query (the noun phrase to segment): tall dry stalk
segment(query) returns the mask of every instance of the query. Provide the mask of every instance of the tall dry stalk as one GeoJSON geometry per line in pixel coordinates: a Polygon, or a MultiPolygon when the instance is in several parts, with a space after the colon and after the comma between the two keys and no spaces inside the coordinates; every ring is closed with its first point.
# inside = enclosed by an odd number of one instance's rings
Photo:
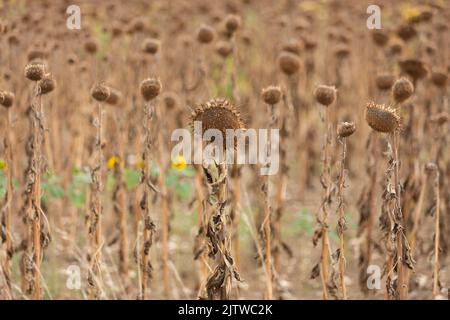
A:
{"type": "MultiPolygon", "coordinates": [[[[279,67],[286,77],[286,83],[287,93],[283,94],[284,108],[280,109],[280,118],[282,126],[286,125],[288,114],[288,98],[292,106],[294,119],[293,126],[300,138],[303,138],[302,125],[300,125],[301,117],[305,115],[305,110],[302,109],[300,96],[298,91],[300,78],[299,71],[301,67],[301,62],[297,54],[287,51],[282,51],[278,58],[279,67]]],[[[306,185],[308,179],[307,174],[307,170],[308,166],[306,164],[300,167],[300,182],[298,185],[300,198],[302,198],[304,194],[306,185]]],[[[277,188],[278,207],[282,208],[284,201],[280,196],[282,192],[279,188],[281,187],[287,171],[286,164],[280,163],[282,170],[280,178],[280,183],[277,188]]],[[[297,152],[300,153],[300,158],[304,160],[304,162],[308,162],[308,156],[306,148],[302,148],[301,143],[299,143],[297,152]]],[[[275,251],[274,259],[275,265],[275,269],[279,270],[280,265],[279,258],[279,253],[275,251]]],[[[286,147],[281,143],[280,161],[285,162],[286,153],[282,150],[286,147]]],[[[285,129],[280,133],[286,136],[282,138],[287,138],[287,133],[285,129]]],[[[282,211],[280,214],[280,219],[281,217],[282,211]]]]}
{"type": "Polygon", "coordinates": [[[439,170],[436,164],[431,162],[426,165],[426,170],[428,174],[434,178],[433,184],[434,192],[435,210],[434,214],[435,220],[434,230],[435,228],[434,241],[434,246],[433,269],[433,284],[432,289],[433,297],[436,297],[439,293],[440,289],[439,272],[440,268],[439,263],[440,239],[440,177],[439,170]]]}
{"type": "Polygon", "coordinates": [[[199,265],[200,265],[198,278],[199,282],[198,286],[199,294],[203,291],[203,283],[206,278],[207,280],[208,272],[208,266],[205,255],[206,251],[206,245],[205,241],[206,237],[207,213],[207,204],[205,200],[202,169],[201,165],[194,165],[195,171],[195,175],[194,182],[196,194],[197,208],[197,218],[198,232],[195,239],[194,254],[194,260],[199,260],[199,265]]]}
{"type": "Polygon", "coordinates": [[[407,285],[405,281],[404,274],[404,264],[403,245],[403,241],[405,234],[402,226],[403,218],[401,208],[401,185],[399,179],[399,168],[398,145],[399,137],[398,130],[395,130],[391,135],[391,144],[393,147],[394,178],[395,198],[395,203],[392,220],[394,221],[392,232],[395,232],[396,246],[396,254],[397,258],[396,262],[397,272],[397,286],[400,300],[406,299],[407,295],[407,285]]]}
{"type": "Polygon", "coordinates": [[[160,193],[159,194],[160,200],[161,220],[161,236],[162,240],[161,244],[162,248],[162,261],[163,281],[164,295],[166,299],[171,299],[171,293],[170,274],[169,265],[170,261],[169,254],[169,229],[170,219],[169,200],[169,196],[166,184],[165,172],[166,168],[164,154],[164,139],[163,135],[164,129],[164,120],[160,108],[156,108],[156,119],[159,126],[157,132],[157,149],[159,156],[159,165],[158,180],[160,193]]]}
{"type": "Polygon", "coordinates": [[[2,266],[3,274],[6,284],[6,295],[11,299],[13,298],[12,293],[11,273],[13,250],[12,228],[13,182],[13,163],[12,140],[12,126],[11,109],[14,99],[14,94],[10,92],[0,92],[0,104],[6,108],[6,134],[4,140],[4,145],[6,156],[6,166],[7,176],[5,202],[2,211],[2,216],[0,226],[3,231],[1,234],[1,241],[5,243],[6,254],[4,262],[2,266]]]}
{"type": "Polygon", "coordinates": [[[152,276],[152,266],[149,257],[150,249],[153,243],[153,237],[156,227],[150,215],[150,199],[152,191],[157,191],[153,185],[151,179],[151,174],[149,166],[149,162],[151,154],[152,144],[151,126],[154,110],[154,104],[152,100],[158,96],[161,90],[161,84],[159,80],[154,78],[149,78],[142,81],[140,85],[140,91],[145,101],[143,113],[144,117],[143,129],[144,133],[144,144],[142,154],[143,165],[141,171],[141,175],[142,197],[140,203],[143,231],[142,246],[140,250],[139,266],[141,286],[140,291],[139,298],[144,300],[148,298],[148,283],[152,276]]]}
{"type": "Polygon", "coordinates": [[[127,222],[128,211],[127,208],[127,198],[126,185],[124,176],[126,136],[124,133],[127,132],[127,126],[124,120],[123,106],[121,105],[122,99],[122,95],[118,90],[111,88],[109,97],[105,102],[114,106],[114,118],[119,130],[117,141],[118,156],[112,156],[108,161],[108,169],[112,169],[115,180],[115,184],[112,195],[113,210],[117,217],[117,223],[119,231],[119,271],[123,279],[127,279],[129,270],[129,246],[127,222]]]}
{"type": "MultiPolygon", "coordinates": [[[[264,262],[266,278],[266,299],[273,300],[273,274],[272,270],[273,266],[272,257],[272,249],[278,265],[277,264],[274,270],[279,271],[280,265],[280,256],[279,258],[281,243],[281,227],[280,222],[283,203],[284,205],[284,185],[283,172],[277,185],[277,215],[274,224],[274,242],[272,245],[272,209],[270,205],[270,196],[271,196],[269,188],[270,180],[268,175],[262,178],[262,185],[261,189],[263,194],[264,202],[263,210],[264,212],[261,228],[263,232],[264,256],[264,262]]],[[[270,86],[262,90],[262,97],[268,108],[269,122],[268,127],[269,131],[277,126],[278,121],[278,117],[275,106],[281,99],[282,95],[281,88],[274,86],[270,86]]],[[[268,145],[269,150],[272,146],[268,145]]],[[[282,119],[284,122],[284,117],[282,119]]]]}
{"type": "Polygon", "coordinates": [[[380,219],[382,227],[385,231],[386,235],[387,256],[386,265],[387,275],[386,286],[388,298],[403,299],[407,298],[408,288],[404,268],[406,266],[413,270],[414,261],[411,256],[411,251],[405,233],[403,225],[403,219],[401,207],[401,185],[399,179],[399,169],[398,146],[400,122],[400,117],[395,109],[381,105],[369,103],[366,108],[366,121],[372,129],[378,132],[389,134],[389,138],[388,167],[386,173],[386,189],[383,193],[383,198],[382,215],[380,219]]]}
{"type": "MultiPolygon", "coordinates": [[[[228,185],[228,168],[224,151],[234,146],[227,146],[223,149],[224,146],[219,145],[214,140],[216,150],[220,150],[211,158],[203,159],[203,173],[209,192],[206,200],[211,204],[211,214],[206,217],[206,234],[208,250],[208,255],[215,264],[214,268],[210,270],[205,286],[207,299],[212,300],[220,299],[223,300],[229,300],[231,292],[233,280],[240,281],[240,276],[237,269],[231,254],[231,235],[228,229],[231,221],[229,211],[227,207],[228,197],[227,193],[228,185]]],[[[203,135],[207,128],[212,128],[218,130],[222,134],[222,138],[226,137],[226,130],[231,129],[236,130],[244,127],[239,113],[234,106],[224,99],[214,99],[197,107],[192,114],[192,120],[194,131],[194,136],[203,135]],[[203,132],[196,132],[195,122],[201,122],[203,132]]]]}
{"type": "Polygon", "coordinates": [[[102,232],[103,205],[102,200],[104,169],[104,159],[103,150],[104,146],[103,135],[103,128],[104,124],[103,117],[104,115],[103,104],[109,97],[111,93],[111,89],[102,83],[97,83],[91,90],[91,95],[97,102],[96,106],[97,108],[93,123],[96,131],[94,164],[91,170],[91,174],[89,218],[88,230],[90,245],[90,257],[88,275],[89,297],[92,299],[101,299],[103,295],[102,258],[102,251],[104,243],[102,232]]]}
{"type": "Polygon", "coordinates": [[[280,152],[280,172],[276,188],[276,206],[274,226],[274,239],[275,243],[274,258],[274,267],[278,275],[281,271],[281,252],[284,245],[283,240],[281,235],[282,231],[282,218],[285,210],[286,194],[288,173],[287,152],[287,144],[286,142],[289,136],[287,127],[289,112],[288,97],[283,94],[282,97],[283,101],[283,105],[280,109],[280,144],[279,148],[280,152]]]}
{"type": "MultiPolygon", "coordinates": [[[[119,235],[119,270],[123,278],[127,278],[129,269],[129,254],[128,245],[129,241],[128,238],[127,217],[126,198],[125,183],[123,169],[123,157],[124,153],[120,152],[121,155],[120,159],[113,169],[114,170],[115,184],[113,195],[113,201],[114,211],[116,214],[118,219],[119,235]]],[[[119,148],[123,150],[123,147],[119,148]]]]}
{"type": "MultiPolygon", "coordinates": [[[[241,242],[239,228],[241,216],[241,183],[242,165],[234,164],[231,169],[230,175],[232,187],[230,190],[231,206],[230,211],[232,239],[234,252],[235,262],[237,269],[240,270],[241,266],[241,242]]],[[[231,89],[234,101],[240,101],[237,83],[237,70],[239,70],[239,59],[237,43],[237,32],[240,27],[242,22],[240,16],[232,14],[230,14],[225,17],[224,22],[227,38],[230,40],[227,42],[223,42],[222,48],[218,47],[218,52],[224,58],[231,53],[233,63],[230,78],[231,89]]]]}
{"type": "Polygon", "coordinates": [[[270,203],[269,180],[269,176],[264,176],[262,179],[262,183],[261,190],[263,194],[264,202],[263,208],[264,212],[264,217],[261,228],[263,232],[264,248],[264,263],[266,278],[266,289],[265,298],[269,300],[273,300],[273,283],[272,262],[271,231],[271,210],[270,203]]]}
{"type": "Polygon", "coordinates": [[[231,203],[230,216],[232,223],[232,227],[233,233],[232,237],[236,267],[239,270],[241,266],[241,244],[239,228],[240,223],[241,211],[241,167],[235,164],[232,168],[230,177],[232,182],[231,195],[231,203]]]}
{"type": "Polygon", "coordinates": [[[366,148],[368,152],[367,167],[366,171],[369,179],[369,183],[368,188],[364,188],[358,201],[360,212],[360,218],[358,230],[358,236],[364,232],[365,232],[365,242],[361,247],[359,262],[359,282],[361,290],[366,293],[368,292],[367,283],[368,274],[367,273],[367,269],[371,262],[372,258],[373,249],[375,242],[373,238],[375,220],[377,213],[377,199],[379,187],[378,185],[379,175],[379,170],[378,166],[379,160],[378,144],[379,139],[375,133],[371,133],[367,141],[366,148]]]}
{"type": "Polygon", "coordinates": [[[208,186],[210,189],[209,199],[213,205],[212,212],[207,225],[207,235],[210,258],[217,258],[217,262],[216,266],[210,273],[207,278],[206,287],[207,298],[210,300],[228,300],[230,297],[233,279],[240,280],[240,278],[233,260],[231,256],[231,238],[228,229],[230,216],[226,207],[227,193],[227,165],[224,163],[220,164],[214,164],[204,169],[204,173],[208,186]]]}
{"type": "Polygon", "coordinates": [[[25,289],[28,294],[33,294],[33,298],[37,300],[42,299],[41,282],[41,264],[43,256],[42,249],[47,246],[50,240],[48,225],[44,226],[46,218],[41,206],[41,181],[43,160],[42,149],[45,129],[42,102],[42,95],[53,90],[55,82],[51,82],[49,88],[47,81],[43,82],[46,76],[44,65],[38,62],[34,62],[27,65],[25,69],[25,75],[27,79],[35,82],[35,87],[29,112],[30,127],[31,131],[29,140],[31,144],[29,150],[30,161],[27,170],[27,184],[25,192],[25,221],[28,227],[28,238],[27,251],[24,255],[22,262],[25,278],[25,289]]]}
{"type": "Polygon", "coordinates": [[[339,177],[337,186],[338,188],[337,194],[338,204],[337,210],[338,216],[337,232],[339,236],[339,252],[338,256],[339,274],[341,293],[343,301],[347,299],[347,291],[345,281],[345,274],[346,264],[344,242],[344,233],[347,228],[346,223],[344,207],[345,207],[344,199],[345,177],[346,173],[345,168],[345,164],[347,149],[347,138],[355,132],[355,127],[354,123],[343,122],[338,127],[338,132],[339,140],[342,145],[341,160],[339,170],[339,177]]]}
{"type": "MultiPolygon", "coordinates": [[[[403,214],[402,209],[402,187],[399,176],[400,164],[399,156],[400,132],[397,127],[397,129],[390,133],[391,143],[393,151],[394,180],[395,204],[392,219],[394,223],[392,227],[392,238],[396,240],[396,259],[397,286],[398,296],[401,301],[408,298],[408,285],[405,267],[413,268],[414,261],[411,256],[411,252],[404,228],[406,227],[406,219],[403,214]]],[[[407,78],[400,78],[393,83],[392,90],[392,96],[396,106],[399,109],[402,103],[408,99],[414,93],[414,86],[407,78]]]]}
{"type": "MultiPolygon", "coordinates": [[[[323,170],[321,176],[321,183],[324,190],[324,194],[321,201],[320,212],[317,218],[319,226],[314,235],[313,240],[315,247],[321,238],[321,250],[319,271],[322,283],[323,297],[325,300],[329,300],[331,286],[329,269],[330,265],[330,244],[328,230],[328,219],[330,206],[332,202],[333,192],[333,183],[331,177],[331,157],[332,135],[332,125],[330,121],[331,105],[336,99],[336,89],[333,87],[322,85],[315,88],[314,95],[316,101],[325,107],[324,121],[325,130],[322,161],[323,163],[323,170]]],[[[316,265],[310,277],[315,278],[318,274],[316,265]]]]}

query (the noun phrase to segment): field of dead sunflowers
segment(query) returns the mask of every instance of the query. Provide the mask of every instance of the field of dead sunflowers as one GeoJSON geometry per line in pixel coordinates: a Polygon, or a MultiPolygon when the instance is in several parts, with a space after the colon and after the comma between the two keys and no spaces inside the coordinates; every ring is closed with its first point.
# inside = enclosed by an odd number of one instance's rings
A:
{"type": "Polygon", "coordinates": [[[450,4],[447,0],[374,1],[346,0],[219,0],[122,1],[114,0],[1,0],[0,5],[0,247],[0,299],[390,299],[448,299],[450,295],[450,95],[448,78],[450,70],[450,4]],[[262,176],[260,164],[191,163],[181,154],[173,156],[172,132],[180,128],[191,132],[197,121],[203,124],[202,131],[280,129],[276,143],[278,171],[262,176]]]}

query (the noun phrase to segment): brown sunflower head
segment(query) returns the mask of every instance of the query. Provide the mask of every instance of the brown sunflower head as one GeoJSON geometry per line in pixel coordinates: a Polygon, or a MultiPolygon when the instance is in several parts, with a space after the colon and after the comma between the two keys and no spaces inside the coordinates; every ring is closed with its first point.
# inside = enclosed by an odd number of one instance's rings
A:
{"type": "Polygon", "coordinates": [[[245,127],[241,119],[241,115],[234,105],[225,99],[213,99],[200,105],[192,112],[191,119],[191,126],[194,127],[194,122],[198,121],[201,122],[202,128],[202,135],[209,129],[218,129],[222,134],[224,146],[226,142],[226,130],[229,129],[235,130],[240,129],[244,129],[245,127]]]}
{"type": "Polygon", "coordinates": [[[122,97],[122,95],[120,91],[114,88],[110,88],[110,93],[108,97],[105,101],[107,104],[112,105],[118,105],[122,97]]]}
{"type": "Polygon", "coordinates": [[[215,36],[215,30],[211,27],[207,25],[201,25],[197,32],[197,40],[202,44],[206,44],[210,43],[214,40],[215,36]]]}
{"type": "Polygon", "coordinates": [[[90,54],[94,54],[96,53],[98,49],[98,45],[96,41],[94,39],[90,38],[89,39],[88,38],[84,44],[84,48],[86,52],[90,54]]]}
{"type": "Polygon", "coordinates": [[[389,51],[391,55],[398,55],[402,53],[404,45],[404,43],[401,39],[397,38],[393,38],[389,46],[389,51]]]}
{"type": "Polygon", "coordinates": [[[348,137],[353,134],[356,130],[356,126],[355,126],[354,122],[343,122],[339,124],[337,130],[339,137],[344,138],[348,137]]]}
{"type": "Polygon", "coordinates": [[[328,106],[332,104],[336,99],[337,89],[333,86],[319,85],[314,91],[314,96],[316,100],[316,101],[325,106],[328,106]]]}
{"type": "Polygon", "coordinates": [[[280,68],[282,72],[289,76],[294,74],[297,73],[300,68],[301,64],[299,57],[297,55],[290,52],[282,52],[279,56],[278,61],[280,68]]]}
{"type": "Polygon", "coordinates": [[[447,74],[443,71],[433,71],[431,75],[431,79],[434,85],[442,88],[446,86],[448,78],[447,74]]]}
{"type": "Polygon", "coordinates": [[[100,102],[106,101],[110,95],[111,90],[110,89],[108,86],[102,83],[98,83],[94,85],[91,90],[91,96],[96,100],[100,102]]]}
{"type": "Polygon", "coordinates": [[[6,108],[10,108],[12,105],[14,101],[14,95],[12,92],[4,91],[2,92],[0,92],[0,104],[6,108]]]}
{"type": "Polygon", "coordinates": [[[25,68],[25,77],[30,80],[34,81],[38,81],[42,79],[44,77],[45,73],[45,68],[43,63],[35,62],[33,62],[28,64],[25,68]]]}
{"type": "Polygon", "coordinates": [[[374,29],[372,33],[372,39],[374,43],[378,46],[383,47],[388,43],[389,38],[388,34],[384,31],[378,29],[374,29]]]}
{"type": "Polygon", "coordinates": [[[148,78],[144,80],[143,80],[140,85],[140,91],[144,99],[144,100],[148,101],[152,100],[158,96],[160,94],[162,87],[160,80],[155,78],[148,78]]]}
{"type": "Polygon", "coordinates": [[[397,30],[397,34],[400,38],[406,42],[410,40],[417,35],[417,31],[415,27],[411,24],[403,24],[399,26],[397,30]]]}
{"type": "Polygon", "coordinates": [[[43,95],[49,93],[54,90],[56,86],[56,82],[52,75],[49,73],[48,73],[44,75],[44,76],[38,83],[39,91],[40,89],[40,94],[43,95]]]}
{"type": "Polygon", "coordinates": [[[387,73],[383,73],[378,75],[377,74],[375,81],[378,89],[383,91],[391,89],[391,88],[395,81],[395,77],[393,74],[387,73]]]}
{"type": "Polygon", "coordinates": [[[216,51],[218,54],[224,58],[228,57],[233,51],[233,47],[231,43],[228,41],[218,41],[216,45],[216,51]]]}
{"type": "Polygon", "coordinates": [[[400,125],[400,118],[395,109],[388,106],[377,104],[371,102],[367,104],[366,109],[365,118],[369,126],[374,130],[378,132],[389,133],[393,132],[399,129],[400,125]]]}
{"type": "Polygon", "coordinates": [[[412,83],[406,78],[401,78],[397,80],[396,80],[392,88],[392,94],[396,103],[400,103],[405,101],[406,100],[412,95],[414,91],[414,87],[412,83]]]}
{"type": "Polygon", "coordinates": [[[177,106],[179,103],[179,98],[176,93],[172,92],[168,92],[164,95],[163,100],[164,104],[167,109],[168,110],[172,110],[177,107],[177,106]]]}
{"type": "Polygon", "coordinates": [[[403,73],[405,73],[415,80],[423,78],[427,75],[428,71],[425,65],[421,60],[413,59],[407,59],[399,62],[400,67],[403,73]]]}
{"type": "Polygon", "coordinates": [[[149,38],[145,39],[142,46],[142,50],[146,53],[151,54],[153,55],[157,53],[160,47],[160,41],[157,39],[152,38],[149,38]]]}
{"type": "Polygon", "coordinates": [[[274,105],[278,103],[281,100],[282,94],[280,87],[271,85],[266,88],[263,89],[261,95],[265,103],[266,103],[270,105],[274,105]]]}
{"type": "Polygon", "coordinates": [[[225,19],[225,27],[228,33],[231,34],[232,34],[240,27],[241,23],[241,17],[237,15],[233,14],[229,14],[225,19]]]}

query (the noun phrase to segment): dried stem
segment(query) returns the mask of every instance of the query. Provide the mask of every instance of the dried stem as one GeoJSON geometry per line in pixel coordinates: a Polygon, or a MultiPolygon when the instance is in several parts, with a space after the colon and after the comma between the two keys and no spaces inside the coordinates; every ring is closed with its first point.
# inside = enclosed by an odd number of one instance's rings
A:
{"type": "Polygon", "coordinates": [[[320,230],[319,231],[322,241],[320,264],[320,273],[323,290],[323,298],[328,301],[329,297],[329,292],[328,288],[330,257],[330,246],[328,232],[328,215],[329,205],[331,202],[332,193],[331,170],[330,158],[331,136],[330,111],[330,105],[325,110],[324,122],[326,129],[323,153],[323,172],[321,176],[321,181],[322,185],[325,190],[325,194],[323,197],[321,205],[321,214],[319,217],[320,230]]]}
{"type": "Polygon", "coordinates": [[[241,264],[240,260],[241,257],[239,229],[241,210],[240,204],[241,198],[241,185],[240,187],[241,179],[241,169],[238,165],[234,165],[231,172],[233,187],[231,191],[232,195],[231,196],[232,200],[231,205],[231,212],[230,214],[233,226],[233,233],[234,253],[236,266],[240,271],[241,264]]]}
{"type": "Polygon", "coordinates": [[[7,295],[12,299],[11,273],[11,269],[13,250],[12,227],[12,208],[13,186],[13,161],[11,129],[11,108],[7,108],[7,118],[6,133],[4,141],[4,145],[6,150],[7,164],[7,188],[5,196],[5,204],[3,211],[2,227],[4,227],[6,250],[6,254],[4,263],[2,267],[6,285],[7,295]]]}
{"type": "Polygon", "coordinates": [[[217,264],[213,271],[209,274],[206,285],[207,299],[212,300],[220,299],[223,300],[229,300],[233,279],[240,281],[240,277],[231,254],[231,238],[227,228],[229,224],[230,218],[227,208],[227,165],[224,163],[219,164],[215,163],[207,167],[204,167],[204,175],[210,190],[209,197],[209,201],[212,205],[213,212],[209,219],[207,227],[207,235],[210,258],[216,258],[217,264]]]}
{"type": "Polygon", "coordinates": [[[433,296],[436,297],[439,293],[439,261],[440,239],[440,180],[440,176],[439,171],[436,167],[434,183],[435,203],[435,226],[434,249],[434,255],[433,278],[433,296]]]}
{"type": "Polygon", "coordinates": [[[159,129],[157,134],[158,144],[159,164],[160,168],[158,177],[159,177],[161,216],[161,225],[162,233],[161,231],[162,245],[162,258],[163,280],[164,295],[166,299],[170,299],[171,297],[170,277],[169,262],[169,220],[170,216],[168,198],[168,192],[166,187],[165,170],[163,154],[163,146],[164,142],[162,133],[163,131],[163,119],[160,113],[161,112],[159,108],[156,109],[156,114],[159,125],[159,129]]]}
{"type": "Polygon", "coordinates": [[[155,226],[150,215],[150,203],[149,199],[151,191],[151,180],[149,164],[150,153],[152,144],[150,126],[153,115],[153,104],[149,102],[144,105],[144,128],[143,128],[145,136],[144,149],[142,155],[142,159],[144,163],[141,170],[141,183],[143,191],[140,205],[143,222],[143,241],[140,255],[141,255],[140,267],[141,273],[141,286],[140,299],[144,300],[148,298],[147,288],[149,279],[151,279],[152,271],[152,266],[149,260],[149,253],[152,245],[155,226]]]}
{"type": "MultiPolygon", "coordinates": [[[[415,252],[417,240],[417,235],[420,225],[422,216],[423,208],[424,201],[427,188],[427,181],[426,177],[423,172],[421,175],[421,187],[418,201],[417,202],[413,214],[413,222],[411,231],[409,235],[408,241],[410,242],[411,246],[411,253],[414,258],[415,252]]],[[[410,270],[407,270],[405,277],[406,277],[406,281],[409,285],[410,276],[411,276],[410,270]]]]}
{"type": "Polygon", "coordinates": [[[402,223],[403,219],[401,209],[401,188],[399,180],[399,163],[398,152],[399,134],[398,129],[391,134],[392,138],[394,168],[395,203],[395,207],[394,212],[393,219],[395,223],[393,232],[395,232],[397,261],[396,260],[397,268],[397,286],[400,300],[406,299],[408,292],[408,287],[404,277],[404,273],[403,236],[404,238],[402,223]]]}
{"type": "Polygon", "coordinates": [[[102,180],[103,176],[103,164],[104,160],[103,153],[103,138],[102,134],[103,118],[103,110],[102,103],[98,102],[97,105],[97,119],[94,120],[94,125],[96,128],[96,137],[95,150],[96,154],[95,165],[91,172],[91,177],[92,181],[91,188],[91,195],[89,233],[91,245],[90,262],[90,266],[88,278],[89,290],[89,295],[91,299],[99,299],[103,296],[102,289],[102,272],[101,268],[102,258],[102,248],[103,244],[102,233],[102,212],[103,210],[101,196],[103,188],[102,180]]]}
{"type": "Polygon", "coordinates": [[[206,210],[207,203],[205,203],[205,198],[203,184],[203,179],[201,166],[195,164],[195,186],[197,206],[198,228],[199,228],[195,243],[194,254],[194,259],[199,261],[200,266],[199,279],[199,292],[203,292],[203,284],[206,280],[208,275],[208,268],[205,257],[205,245],[206,223],[207,220],[206,215],[206,210]]]}
{"type": "Polygon", "coordinates": [[[114,167],[115,187],[113,193],[113,207],[118,219],[119,235],[119,270],[122,277],[126,279],[128,277],[129,263],[129,252],[128,248],[129,244],[127,228],[126,188],[123,172],[125,163],[124,138],[124,134],[121,132],[126,132],[123,123],[121,114],[118,114],[116,118],[116,122],[119,123],[120,131],[118,145],[119,153],[118,162],[114,167]]]}
{"type": "Polygon", "coordinates": [[[269,181],[269,176],[264,176],[263,179],[262,190],[264,198],[264,219],[262,225],[264,237],[265,250],[264,255],[265,259],[264,263],[266,275],[266,299],[271,300],[273,299],[273,279],[272,272],[271,245],[271,211],[270,204],[269,181]]]}
{"type": "Polygon", "coordinates": [[[337,230],[339,237],[339,273],[340,283],[341,287],[342,299],[347,300],[347,292],[345,284],[345,272],[346,264],[344,248],[344,233],[346,229],[346,224],[344,208],[344,200],[343,191],[345,187],[345,165],[346,153],[347,145],[346,138],[342,138],[341,142],[342,146],[342,151],[340,167],[337,198],[338,198],[338,225],[337,230]]]}
{"type": "MultiPolygon", "coordinates": [[[[273,284],[272,261],[272,225],[270,199],[270,180],[268,174],[262,178],[262,188],[261,188],[264,198],[264,217],[261,228],[262,228],[265,248],[265,259],[264,263],[266,276],[267,277],[266,282],[266,299],[271,300],[273,299],[273,284]]],[[[268,111],[270,118],[269,127],[269,131],[277,124],[278,118],[276,114],[275,105],[269,105],[268,111]]],[[[268,147],[269,148],[273,147],[270,144],[268,147]]]]}
{"type": "Polygon", "coordinates": [[[358,234],[361,234],[365,229],[366,235],[366,242],[361,247],[360,260],[360,288],[367,294],[367,269],[370,264],[372,258],[373,240],[373,229],[375,218],[377,214],[377,198],[379,189],[378,184],[379,169],[378,168],[379,157],[378,148],[378,134],[372,133],[368,140],[368,144],[367,148],[369,149],[367,172],[369,180],[369,185],[368,190],[364,189],[359,202],[361,214],[359,225],[358,234]]]}
{"type": "Polygon", "coordinates": [[[282,246],[281,229],[281,221],[284,211],[286,197],[287,175],[288,171],[286,146],[284,142],[288,137],[287,127],[288,115],[288,103],[286,95],[283,95],[284,106],[280,110],[281,127],[280,130],[281,137],[280,146],[280,164],[281,170],[279,178],[277,181],[276,190],[276,211],[274,225],[274,268],[277,273],[280,273],[281,267],[281,250],[282,246]]]}
{"type": "Polygon", "coordinates": [[[49,241],[49,235],[41,227],[43,212],[41,206],[41,192],[40,187],[42,164],[42,142],[44,135],[44,129],[41,97],[37,83],[29,111],[30,129],[30,135],[26,151],[29,161],[26,171],[26,187],[24,193],[25,203],[21,211],[26,225],[27,232],[25,248],[21,263],[22,281],[22,290],[29,295],[34,295],[35,300],[41,299],[41,273],[40,268],[42,257],[41,244],[47,245],[49,241]]]}

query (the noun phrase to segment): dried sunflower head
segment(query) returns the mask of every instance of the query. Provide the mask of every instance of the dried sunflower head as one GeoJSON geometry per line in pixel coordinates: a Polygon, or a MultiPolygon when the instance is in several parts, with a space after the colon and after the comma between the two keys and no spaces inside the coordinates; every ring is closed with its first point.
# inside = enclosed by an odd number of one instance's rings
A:
{"type": "Polygon", "coordinates": [[[325,106],[328,106],[332,104],[336,99],[336,95],[337,91],[335,87],[333,86],[319,85],[314,91],[313,93],[316,100],[316,101],[325,106]]]}
{"type": "Polygon", "coordinates": [[[140,85],[140,91],[145,101],[149,101],[154,99],[155,98],[160,94],[162,87],[161,83],[159,79],[153,78],[148,78],[144,80],[143,80],[140,85]]]}
{"type": "Polygon", "coordinates": [[[235,130],[240,129],[244,129],[245,127],[240,114],[234,105],[225,99],[213,99],[200,105],[192,112],[191,119],[191,125],[193,129],[194,122],[198,121],[201,122],[202,128],[202,135],[209,129],[216,129],[221,132],[223,139],[224,147],[226,142],[226,130],[231,129],[235,130]]]}
{"type": "Polygon", "coordinates": [[[10,108],[13,104],[15,95],[11,92],[5,91],[1,92],[0,93],[0,104],[6,108],[10,108]]]}
{"type": "Polygon", "coordinates": [[[378,132],[389,133],[393,132],[399,129],[400,125],[400,118],[395,109],[388,106],[377,104],[371,102],[367,104],[366,109],[365,117],[367,122],[372,129],[378,132]]]}
{"type": "Polygon", "coordinates": [[[281,100],[282,94],[280,87],[276,86],[270,86],[268,87],[263,89],[261,95],[265,103],[269,104],[270,105],[274,105],[278,103],[281,100]]]}
{"type": "Polygon", "coordinates": [[[426,66],[425,65],[421,60],[413,59],[407,59],[399,62],[400,67],[402,71],[403,72],[407,74],[412,78],[416,80],[419,79],[423,78],[427,75],[428,71],[426,66]]]}
{"type": "Polygon", "coordinates": [[[355,126],[354,122],[343,122],[338,125],[337,133],[338,132],[339,137],[344,138],[348,137],[353,134],[356,130],[356,126],[355,126]]]}
{"type": "Polygon", "coordinates": [[[395,81],[395,77],[393,74],[387,73],[383,73],[377,75],[375,80],[377,88],[380,90],[390,90],[395,81]]]}
{"type": "Polygon", "coordinates": [[[97,83],[92,87],[91,92],[91,96],[96,100],[100,102],[107,100],[110,95],[110,88],[106,85],[100,82],[101,83],[97,83]]]}
{"type": "Polygon", "coordinates": [[[49,73],[48,73],[43,76],[43,78],[38,82],[38,86],[40,90],[40,94],[43,95],[49,93],[54,90],[56,86],[56,82],[52,75],[49,73]]]}
{"type": "Polygon", "coordinates": [[[395,102],[398,103],[404,102],[406,100],[412,95],[414,91],[414,87],[412,83],[406,78],[401,78],[397,80],[396,80],[392,88],[392,92],[395,102]]]}
{"type": "Polygon", "coordinates": [[[434,85],[442,88],[446,86],[448,77],[445,71],[433,71],[431,75],[431,79],[434,85]]]}
{"type": "Polygon", "coordinates": [[[25,68],[25,77],[33,81],[38,81],[42,79],[44,77],[45,73],[45,69],[44,64],[37,62],[34,62],[27,64],[25,68]]]}
{"type": "Polygon", "coordinates": [[[122,98],[122,95],[120,91],[114,88],[110,88],[110,93],[108,97],[105,101],[107,103],[111,105],[118,105],[122,98]]]}

